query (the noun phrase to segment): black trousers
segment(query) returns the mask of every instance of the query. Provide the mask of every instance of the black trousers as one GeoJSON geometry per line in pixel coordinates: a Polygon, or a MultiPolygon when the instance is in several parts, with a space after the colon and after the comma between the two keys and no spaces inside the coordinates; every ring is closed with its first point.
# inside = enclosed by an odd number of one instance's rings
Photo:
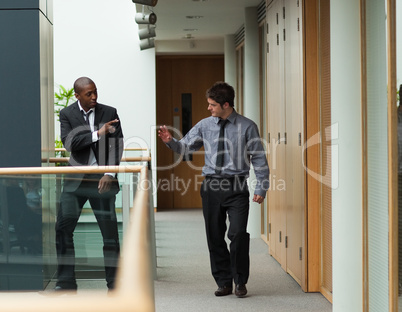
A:
{"type": "Polygon", "coordinates": [[[115,210],[115,196],[116,192],[110,192],[100,195],[98,192],[98,182],[102,175],[86,175],[75,192],[64,192],[61,194],[60,207],[57,215],[56,228],[56,247],[58,263],[57,280],[57,286],[67,289],[77,289],[75,274],[75,252],[73,234],[83,207],[88,199],[95,216],[103,238],[103,250],[106,280],[108,288],[114,288],[117,265],[120,250],[117,221],[115,210]]]}
{"type": "Polygon", "coordinates": [[[247,226],[249,211],[249,192],[247,183],[243,177],[227,178],[220,178],[206,177],[201,188],[201,193],[207,240],[210,255],[211,271],[216,282],[219,287],[228,286],[232,286],[233,281],[237,284],[246,284],[249,276],[249,246],[250,238],[247,232],[247,226]],[[227,235],[231,242],[229,249],[225,240],[225,235],[227,228],[227,215],[229,219],[229,227],[227,235]]]}

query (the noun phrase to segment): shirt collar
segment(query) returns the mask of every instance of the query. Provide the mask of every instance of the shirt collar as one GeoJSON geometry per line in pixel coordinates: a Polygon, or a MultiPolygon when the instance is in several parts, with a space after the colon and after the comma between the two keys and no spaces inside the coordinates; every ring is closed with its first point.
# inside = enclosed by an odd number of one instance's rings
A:
{"type": "MultiPolygon", "coordinates": [[[[230,123],[234,124],[237,116],[239,114],[235,111],[234,107],[233,110],[231,114],[227,117],[227,121],[228,119],[230,123]]],[[[218,124],[221,119],[220,117],[213,117],[216,124],[218,124]]]]}
{"type": "Polygon", "coordinates": [[[91,111],[94,113],[94,108],[92,108],[89,110],[88,111],[88,112],[85,112],[80,103],[78,99],[78,106],[81,112],[83,111],[86,115],[90,110],[91,111]]]}

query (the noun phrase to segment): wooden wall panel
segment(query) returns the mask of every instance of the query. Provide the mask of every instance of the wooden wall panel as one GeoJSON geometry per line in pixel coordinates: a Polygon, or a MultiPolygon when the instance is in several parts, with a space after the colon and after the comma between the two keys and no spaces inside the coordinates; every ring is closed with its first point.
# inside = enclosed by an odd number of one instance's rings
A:
{"type": "Polygon", "coordinates": [[[271,185],[268,197],[269,213],[269,231],[270,253],[278,262],[281,262],[280,241],[279,237],[280,227],[278,220],[280,218],[279,201],[278,197],[276,195],[274,184],[278,170],[277,165],[279,158],[277,151],[277,135],[278,131],[277,118],[277,106],[272,104],[279,101],[277,93],[278,88],[279,66],[279,51],[277,43],[278,26],[276,20],[277,9],[271,7],[267,13],[267,29],[267,42],[268,46],[267,61],[267,92],[268,129],[268,136],[269,148],[268,161],[270,165],[271,185]]]}
{"type": "MultiPolygon", "coordinates": [[[[213,55],[209,56],[157,56],[156,71],[157,124],[173,126],[175,116],[180,120],[178,127],[180,139],[183,133],[181,106],[182,94],[187,93],[191,94],[192,108],[192,127],[203,118],[210,116],[207,106],[206,91],[214,82],[224,80],[224,60],[222,55],[213,55]]],[[[157,148],[158,184],[158,209],[201,208],[200,185],[202,181],[201,170],[204,164],[204,155],[194,154],[191,161],[181,161],[175,162],[176,156],[158,139],[157,148]],[[162,168],[170,165],[172,168],[162,168]]]]}
{"type": "Polygon", "coordinates": [[[305,287],[303,268],[300,253],[305,242],[303,237],[304,221],[304,180],[302,159],[303,115],[302,79],[301,36],[300,25],[301,11],[300,2],[292,0],[279,0],[271,2],[267,13],[267,43],[267,90],[269,154],[269,160],[271,168],[271,189],[269,195],[270,250],[271,254],[281,265],[284,270],[293,276],[296,281],[305,287]]]}
{"type": "MultiPolygon", "coordinates": [[[[172,88],[171,84],[172,78],[172,64],[169,59],[156,57],[156,119],[157,125],[172,125],[173,114],[171,109],[172,105],[172,88]]],[[[158,138],[156,146],[157,150],[157,166],[158,168],[170,166],[173,162],[173,152],[168,149],[162,141],[158,138]],[[163,153],[163,157],[159,156],[163,153]]],[[[169,209],[173,208],[173,192],[169,191],[157,192],[158,210],[169,209]]],[[[157,174],[158,180],[169,180],[170,178],[171,170],[158,170],[157,174]]]]}
{"type": "MultiPolygon", "coordinates": [[[[303,4],[304,8],[303,20],[304,30],[304,88],[305,124],[306,142],[320,132],[319,80],[319,74],[318,23],[318,0],[304,0],[303,4]]],[[[307,241],[307,259],[305,268],[307,272],[307,292],[320,292],[320,211],[321,189],[320,182],[315,179],[310,175],[306,173],[306,194],[305,203],[307,218],[307,230],[304,237],[307,241]]],[[[315,144],[304,151],[305,166],[313,172],[320,172],[321,163],[320,154],[321,144],[315,144]]]]}
{"type": "Polygon", "coordinates": [[[303,124],[302,69],[302,38],[299,23],[301,16],[301,7],[298,1],[290,0],[285,0],[285,28],[286,32],[285,49],[285,95],[286,117],[286,206],[287,272],[302,286],[302,260],[300,256],[304,242],[303,238],[304,220],[304,170],[302,162],[302,138],[304,137],[303,124]]]}
{"type": "Polygon", "coordinates": [[[332,192],[331,183],[332,179],[331,152],[331,75],[330,66],[331,68],[330,52],[330,0],[320,0],[320,21],[319,25],[320,29],[319,45],[320,55],[320,89],[321,121],[322,153],[322,173],[326,173],[324,178],[323,176],[322,191],[321,235],[322,239],[321,245],[322,251],[321,266],[322,270],[321,283],[321,292],[325,293],[332,298],[332,192]]]}

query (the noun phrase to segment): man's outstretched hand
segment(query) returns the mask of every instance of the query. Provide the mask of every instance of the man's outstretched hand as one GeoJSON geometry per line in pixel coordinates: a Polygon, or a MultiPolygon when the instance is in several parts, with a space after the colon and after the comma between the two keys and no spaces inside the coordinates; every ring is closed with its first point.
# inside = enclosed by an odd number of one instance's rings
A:
{"type": "Polygon", "coordinates": [[[114,124],[120,121],[117,119],[114,120],[110,121],[104,124],[98,131],[98,137],[104,136],[105,135],[109,133],[114,133],[116,129],[115,128],[113,125],[114,124]]]}
{"type": "Polygon", "coordinates": [[[165,126],[160,126],[160,129],[158,131],[158,135],[162,140],[165,143],[167,143],[171,141],[172,139],[172,137],[166,126],[164,125],[165,126]]]}

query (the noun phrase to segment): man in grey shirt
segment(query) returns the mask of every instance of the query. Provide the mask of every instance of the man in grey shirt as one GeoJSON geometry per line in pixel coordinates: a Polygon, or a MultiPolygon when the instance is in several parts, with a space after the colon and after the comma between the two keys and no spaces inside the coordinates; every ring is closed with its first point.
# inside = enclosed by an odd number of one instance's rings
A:
{"type": "Polygon", "coordinates": [[[256,175],[255,191],[252,201],[262,204],[269,186],[269,169],[266,156],[256,124],[251,120],[237,113],[234,108],[234,101],[235,93],[233,87],[223,82],[216,82],[207,92],[208,109],[211,113],[211,117],[203,119],[199,122],[179,141],[172,137],[166,126],[161,126],[158,135],[167,146],[175,152],[183,155],[198,150],[203,146],[205,151],[205,163],[201,172],[205,178],[202,184],[201,193],[207,240],[210,256],[211,272],[219,288],[215,291],[215,296],[225,296],[233,293],[233,280],[235,284],[235,295],[243,298],[247,293],[246,285],[249,277],[249,246],[250,238],[247,232],[247,226],[249,210],[249,191],[246,179],[249,177],[250,164],[252,164],[256,175]],[[227,215],[229,219],[228,237],[231,242],[229,251],[225,240],[226,224],[227,215]]]}

